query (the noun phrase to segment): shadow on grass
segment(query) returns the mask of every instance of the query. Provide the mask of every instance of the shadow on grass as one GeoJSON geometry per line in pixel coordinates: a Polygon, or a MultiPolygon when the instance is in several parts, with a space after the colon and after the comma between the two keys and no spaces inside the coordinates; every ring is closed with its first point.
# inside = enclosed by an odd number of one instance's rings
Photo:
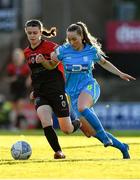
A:
{"type": "MultiPolygon", "coordinates": [[[[0,165],[12,165],[23,164],[38,163],[57,163],[64,162],[62,163],[73,162],[94,162],[109,161],[121,161],[119,160],[125,161],[129,161],[131,160],[116,159],[118,158],[114,159],[116,158],[112,159],[93,159],[95,158],[91,159],[93,158],[85,159],[80,158],[78,159],[58,159],[54,160],[42,159],[38,159],[22,160],[11,160],[7,159],[3,160],[0,160],[0,165]]],[[[140,161],[140,159],[138,160],[137,158],[136,160],[140,161]]]]}
{"type": "MultiPolygon", "coordinates": [[[[84,145],[80,146],[73,146],[63,147],[63,149],[71,149],[84,148],[89,148],[96,147],[103,146],[103,144],[95,144],[91,145],[87,145],[83,146],[84,145]]],[[[140,143],[128,143],[128,145],[140,145],[140,143]]]]}

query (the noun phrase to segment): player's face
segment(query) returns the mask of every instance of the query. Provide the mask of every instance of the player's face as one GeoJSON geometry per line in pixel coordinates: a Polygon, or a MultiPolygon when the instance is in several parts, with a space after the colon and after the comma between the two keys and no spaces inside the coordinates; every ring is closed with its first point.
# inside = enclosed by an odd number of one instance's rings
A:
{"type": "Polygon", "coordinates": [[[35,46],[39,44],[41,40],[41,37],[42,33],[40,29],[38,28],[40,27],[34,27],[30,26],[32,27],[27,27],[26,30],[27,37],[31,45],[31,46],[35,46]]]}
{"type": "Polygon", "coordinates": [[[67,32],[67,38],[69,42],[75,50],[79,50],[83,49],[83,45],[82,41],[83,37],[80,35],[76,33],[78,32],[74,31],[72,32],[67,32]]]}

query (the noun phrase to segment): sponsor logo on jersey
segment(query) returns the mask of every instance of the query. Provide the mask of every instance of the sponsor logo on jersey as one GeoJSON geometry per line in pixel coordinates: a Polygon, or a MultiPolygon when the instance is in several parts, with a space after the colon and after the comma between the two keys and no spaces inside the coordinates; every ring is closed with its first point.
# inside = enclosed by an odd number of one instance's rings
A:
{"type": "Polygon", "coordinates": [[[66,69],[67,72],[81,72],[88,71],[88,64],[81,64],[83,65],[79,64],[75,64],[71,65],[72,64],[66,64],[65,68],[66,66],[65,70],[66,69]]]}

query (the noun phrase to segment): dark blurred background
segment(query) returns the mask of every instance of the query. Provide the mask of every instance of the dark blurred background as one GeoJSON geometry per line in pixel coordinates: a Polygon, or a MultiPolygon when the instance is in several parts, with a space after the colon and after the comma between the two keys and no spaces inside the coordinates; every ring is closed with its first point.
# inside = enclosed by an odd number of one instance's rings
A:
{"type": "MultiPolygon", "coordinates": [[[[96,65],[94,70],[95,76],[101,86],[101,96],[97,105],[97,111],[107,127],[111,128],[110,126],[106,125],[106,120],[112,112],[112,117],[117,116],[119,122],[127,119],[131,120],[126,124],[124,122],[124,129],[126,126],[129,130],[132,126],[131,121],[133,118],[135,122],[134,128],[140,129],[140,94],[139,96],[140,88],[140,1],[138,0],[86,0],[11,0],[0,0],[0,56],[1,60],[0,67],[0,94],[4,95],[9,102],[11,97],[9,90],[9,84],[6,77],[7,76],[6,69],[12,58],[12,53],[15,48],[25,48],[27,45],[27,41],[24,32],[24,25],[27,20],[34,18],[41,20],[46,28],[56,27],[58,32],[57,37],[52,40],[60,44],[64,42],[66,28],[72,23],[79,21],[83,21],[88,27],[91,34],[97,37],[108,57],[107,59],[121,70],[137,78],[136,81],[125,82],[96,65]],[[98,105],[102,105],[100,110],[98,105]],[[106,116],[106,119],[102,118],[106,116]]],[[[115,128],[112,124],[112,128],[115,128]]]]}

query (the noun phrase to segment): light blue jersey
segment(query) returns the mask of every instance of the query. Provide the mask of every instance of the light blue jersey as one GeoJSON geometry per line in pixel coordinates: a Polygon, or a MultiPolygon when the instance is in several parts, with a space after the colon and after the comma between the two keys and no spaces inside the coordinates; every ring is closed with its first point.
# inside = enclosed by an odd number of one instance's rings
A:
{"type": "Polygon", "coordinates": [[[94,80],[92,72],[93,64],[101,60],[101,55],[98,54],[96,49],[92,46],[88,44],[85,45],[84,49],[78,51],[74,49],[73,48],[69,43],[67,43],[63,45],[58,47],[56,50],[57,58],[63,63],[64,67],[65,74],[66,78],[66,91],[67,93],[70,97],[72,105],[77,113],[78,113],[77,107],[77,103],[78,97],[81,92],[85,92],[89,94],[93,97],[94,103],[96,102],[99,97],[100,93],[100,89],[99,85],[95,79],[94,80]]]}
{"type": "Polygon", "coordinates": [[[72,47],[69,43],[67,43],[63,45],[58,47],[56,50],[57,56],[59,60],[63,62],[66,78],[66,89],[67,93],[72,94],[78,93],[81,92],[82,89],[93,81],[92,69],[92,65],[98,61],[99,61],[101,57],[97,52],[97,51],[93,46],[86,44],[85,48],[80,51],[74,50],[72,47]]]}

